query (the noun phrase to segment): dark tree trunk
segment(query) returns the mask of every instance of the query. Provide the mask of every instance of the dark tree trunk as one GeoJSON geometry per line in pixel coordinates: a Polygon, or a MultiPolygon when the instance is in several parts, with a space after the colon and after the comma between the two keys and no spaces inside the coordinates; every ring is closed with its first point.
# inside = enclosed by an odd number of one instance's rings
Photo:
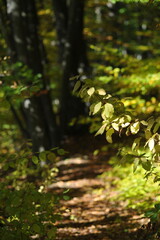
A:
{"type": "Polygon", "coordinates": [[[1,0],[0,7],[0,25],[2,34],[6,41],[8,47],[7,52],[8,50],[7,54],[13,59],[14,62],[16,59],[16,51],[14,41],[13,34],[13,30],[12,28],[10,19],[7,13],[7,1],[5,0],[1,0]]]}
{"type": "MultiPolygon", "coordinates": [[[[3,14],[3,18],[1,16],[1,20],[5,25],[6,19],[3,19],[5,17],[9,23],[9,31],[4,31],[5,38],[9,48],[12,56],[14,56],[12,62],[20,61],[28,66],[32,70],[33,74],[42,74],[42,89],[32,97],[24,100],[22,104],[21,113],[24,118],[24,122],[26,125],[26,129],[27,135],[31,137],[33,145],[33,151],[36,152],[51,148],[57,144],[57,131],[55,117],[53,113],[49,90],[49,85],[45,78],[43,74],[43,62],[44,62],[42,50],[42,43],[38,37],[37,28],[37,17],[35,5],[34,0],[6,0],[6,7],[7,11],[3,14]]],[[[32,84],[32,80],[28,80],[30,81],[25,84],[32,84]]],[[[18,122],[22,131],[23,126],[18,122]]],[[[15,118],[17,113],[14,113],[15,118]]],[[[12,109],[13,111],[13,104],[12,109]]]]}
{"type": "Polygon", "coordinates": [[[64,56],[64,52],[67,39],[66,40],[67,36],[68,14],[68,10],[66,2],[66,0],[62,0],[56,1],[58,0],[53,0],[53,7],[56,19],[56,24],[57,34],[58,40],[59,54],[60,63],[63,64],[64,56]]]}
{"type": "Polygon", "coordinates": [[[70,77],[79,74],[85,74],[88,72],[89,66],[86,53],[86,45],[83,34],[83,28],[84,22],[83,24],[84,14],[84,0],[69,0],[71,1],[63,0],[53,0],[53,6],[55,14],[56,20],[57,31],[59,50],[60,60],[63,70],[62,82],[61,101],[61,121],[62,129],[66,129],[67,125],[71,118],[78,116],[85,113],[85,107],[83,103],[78,99],[71,94],[73,87],[73,81],[71,86],[71,83],[69,80],[70,77]]]}

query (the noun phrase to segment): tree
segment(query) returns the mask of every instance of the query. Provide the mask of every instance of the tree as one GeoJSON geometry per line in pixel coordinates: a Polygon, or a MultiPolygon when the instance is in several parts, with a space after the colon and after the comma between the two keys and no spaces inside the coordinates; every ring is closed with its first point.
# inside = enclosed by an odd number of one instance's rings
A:
{"type": "MultiPolygon", "coordinates": [[[[20,111],[24,121],[20,120],[12,102],[10,100],[11,109],[25,137],[32,139],[34,151],[37,151],[49,148],[57,144],[58,129],[54,115],[52,111],[52,107],[49,90],[49,83],[44,74],[44,64],[46,60],[44,47],[38,33],[38,22],[35,1],[30,0],[26,2],[19,0],[1,0],[1,17],[0,17],[3,35],[4,36],[9,50],[7,54],[11,56],[11,63],[21,62],[30,68],[34,75],[41,74],[41,84],[42,86],[39,92],[35,92],[31,98],[28,98],[23,101],[20,111]]],[[[76,117],[84,113],[85,109],[85,105],[76,97],[72,96],[73,84],[69,80],[70,77],[88,72],[89,66],[86,53],[86,43],[83,35],[84,15],[84,1],[82,0],[74,1],[72,0],[68,2],[63,0],[57,1],[52,0],[56,19],[56,26],[58,39],[59,55],[59,59],[62,69],[62,74],[60,98],[61,105],[60,116],[60,120],[61,136],[65,133],[69,122],[74,117],[76,117]]],[[[26,85],[32,85],[33,83],[32,79],[26,81],[26,85]]]]}
{"type": "Polygon", "coordinates": [[[71,1],[63,0],[52,0],[53,4],[53,7],[56,19],[56,25],[58,41],[59,51],[59,60],[63,70],[62,77],[61,103],[61,120],[62,128],[65,129],[67,124],[71,118],[79,115],[84,113],[84,104],[78,99],[72,96],[71,92],[73,88],[73,85],[69,80],[70,77],[80,74],[87,74],[89,71],[89,65],[86,52],[86,43],[83,35],[84,19],[84,0],[69,0],[71,1]]]}
{"type": "MultiPolygon", "coordinates": [[[[9,49],[9,53],[11,56],[11,63],[20,62],[26,65],[31,69],[34,75],[41,74],[41,89],[37,92],[30,98],[25,99],[22,104],[21,109],[21,114],[23,117],[23,125],[12,104],[12,110],[20,126],[23,131],[24,135],[32,139],[33,147],[34,152],[43,150],[51,148],[57,144],[57,128],[54,114],[53,114],[51,101],[50,96],[49,87],[49,83],[46,79],[44,75],[43,64],[45,61],[43,46],[42,42],[38,35],[37,29],[38,23],[35,2],[32,0],[23,1],[19,0],[1,0],[1,24],[3,28],[3,34],[6,40],[9,49]],[[7,27],[4,27],[6,23],[7,23],[7,27]]],[[[29,80],[25,85],[32,85],[32,80],[29,80]]]]}

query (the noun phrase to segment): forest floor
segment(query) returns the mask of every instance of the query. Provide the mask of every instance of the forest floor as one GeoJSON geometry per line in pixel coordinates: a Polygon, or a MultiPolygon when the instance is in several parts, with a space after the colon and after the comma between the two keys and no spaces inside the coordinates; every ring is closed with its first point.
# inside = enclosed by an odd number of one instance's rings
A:
{"type": "Polygon", "coordinates": [[[70,152],[70,156],[66,159],[61,161],[58,163],[59,171],[57,182],[52,184],[50,187],[50,191],[62,192],[67,189],[70,189],[67,194],[71,198],[68,200],[62,200],[60,204],[60,210],[62,214],[63,220],[57,223],[58,232],[57,233],[57,240],[132,240],[138,240],[142,238],[137,236],[142,225],[147,223],[147,220],[142,215],[138,215],[137,212],[131,209],[125,209],[123,202],[114,202],[109,199],[116,194],[114,187],[112,190],[112,183],[110,183],[110,187],[99,193],[98,189],[102,189],[106,183],[103,179],[96,177],[104,172],[109,171],[111,167],[107,162],[107,157],[109,157],[110,153],[105,153],[104,155],[96,157],[93,156],[93,149],[102,144],[100,140],[81,138],[83,139],[77,139],[73,138],[66,147],[70,152]]]}

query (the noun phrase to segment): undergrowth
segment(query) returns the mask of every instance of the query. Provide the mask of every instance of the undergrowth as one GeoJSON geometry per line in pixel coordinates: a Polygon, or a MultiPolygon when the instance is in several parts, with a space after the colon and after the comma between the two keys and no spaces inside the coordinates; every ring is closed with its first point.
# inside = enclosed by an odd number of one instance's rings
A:
{"type": "Polygon", "coordinates": [[[134,166],[128,163],[124,165],[118,165],[114,163],[121,160],[116,157],[112,157],[109,162],[110,163],[112,167],[110,171],[105,172],[101,175],[99,177],[104,179],[106,183],[106,187],[104,188],[108,189],[108,187],[112,188],[112,191],[114,191],[117,193],[113,196],[111,197],[106,195],[107,199],[109,197],[110,201],[118,201],[122,203],[123,200],[123,206],[130,208],[135,209],[141,213],[153,207],[154,207],[154,205],[160,201],[160,193],[159,182],[155,183],[153,178],[152,177],[146,178],[145,175],[146,172],[140,165],[134,173],[133,167],[134,166]],[[110,182],[110,187],[109,185],[110,182]]]}

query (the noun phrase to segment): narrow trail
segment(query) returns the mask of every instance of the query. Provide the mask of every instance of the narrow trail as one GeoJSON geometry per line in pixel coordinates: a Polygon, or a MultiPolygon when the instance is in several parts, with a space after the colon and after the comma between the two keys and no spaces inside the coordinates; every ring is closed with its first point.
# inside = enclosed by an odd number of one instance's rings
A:
{"type": "Polygon", "coordinates": [[[53,183],[50,187],[53,191],[61,192],[66,189],[70,189],[69,193],[70,199],[61,201],[61,209],[63,220],[59,223],[57,223],[58,232],[57,233],[57,240],[128,240],[137,240],[137,229],[146,222],[142,217],[137,215],[135,211],[131,210],[125,210],[122,206],[110,201],[108,197],[116,194],[110,190],[106,190],[101,195],[95,190],[104,187],[105,182],[96,176],[106,171],[109,171],[110,167],[105,161],[99,160],[86,155],[74,155],[74,156],[58,163],[59,171],[59,175],[56,183],[53,183]]]}

